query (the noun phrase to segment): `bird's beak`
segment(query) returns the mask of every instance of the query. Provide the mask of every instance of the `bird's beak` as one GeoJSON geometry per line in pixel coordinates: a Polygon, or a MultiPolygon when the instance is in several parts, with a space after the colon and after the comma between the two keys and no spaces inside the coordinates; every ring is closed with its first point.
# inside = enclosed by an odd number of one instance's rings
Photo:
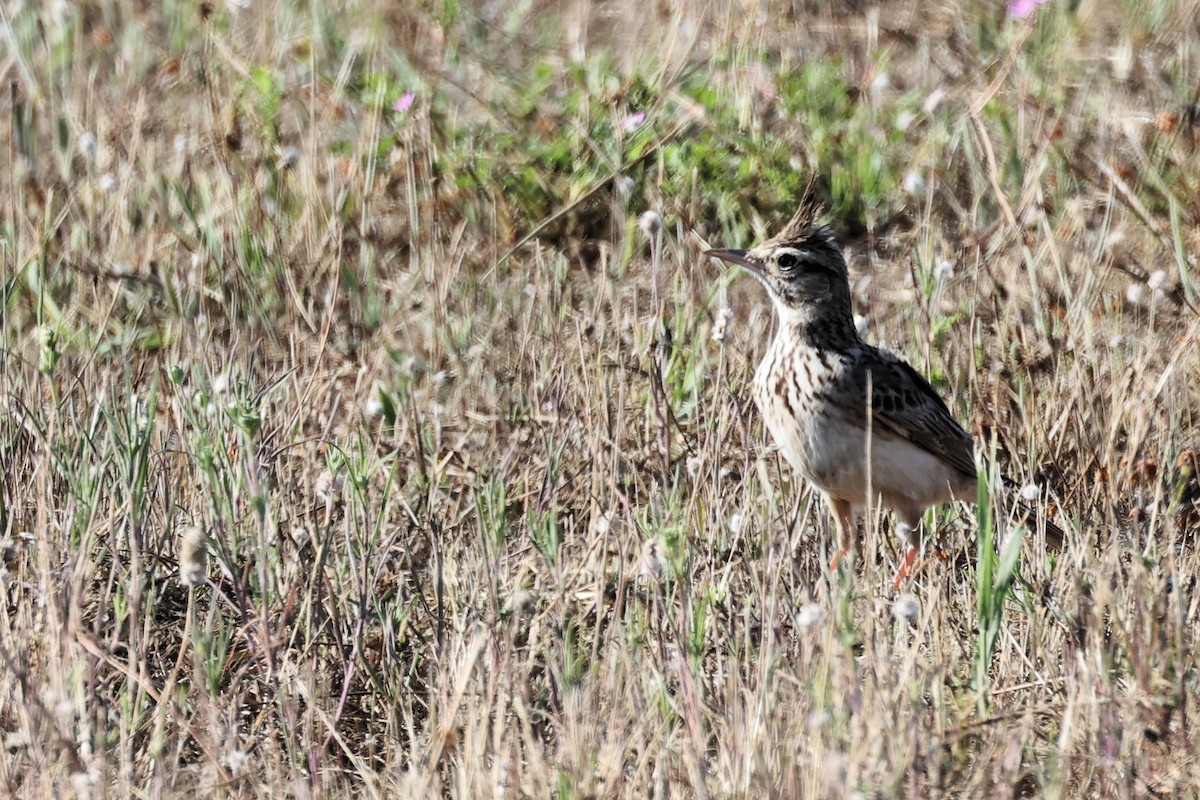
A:
{"type": "Polygon", "coordinates": [[[729,263],[736,264],[749,270],[754,273],[759,273],[760,270],[757,264],[750,260],[747,256],[748,251],[736,249],[710,249],[705,251],[705,255],[710,256],[729,263]]]}

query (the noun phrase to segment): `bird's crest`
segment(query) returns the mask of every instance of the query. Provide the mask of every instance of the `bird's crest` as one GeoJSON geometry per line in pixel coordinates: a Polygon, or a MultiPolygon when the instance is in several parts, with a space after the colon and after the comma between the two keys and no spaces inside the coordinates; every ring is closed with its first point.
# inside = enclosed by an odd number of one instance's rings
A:
{"type": "Polygon", "coordinates": [[[768,244],[779,245],[800,243],[815,237],[826,239],[830,237],[831,233],[828,227],[820,224],[820,220],[826,211],[818,196],[816,185],[816,178],[814,174],[809,180],[802,195],[798,208],[792,217],[780,232],[768,240],[768,244]]]}

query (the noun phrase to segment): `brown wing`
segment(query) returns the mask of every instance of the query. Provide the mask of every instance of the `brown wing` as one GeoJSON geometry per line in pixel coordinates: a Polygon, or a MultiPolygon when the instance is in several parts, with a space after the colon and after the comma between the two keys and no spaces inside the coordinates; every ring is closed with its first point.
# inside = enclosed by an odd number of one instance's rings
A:
{"type": "Polygon", "coordinates": [[[926,450],[969,477],[976,476],[973,439],[956,421],[942,399],[928,381],[910,366],[889,353],[871,348],[858,361],[855,371],[855,380],[864,398],[870,377],[873,421],[881,428],[926,450]]]}
{"type": "MultiPolygon", "coordinates": [[[[973,440],[956,421],[942,399],[928,381],[909,365],[889,353],[871,348],[856,364],[855,381],[864,398],[869,374],[871,383],[873,420],[880,428],[905,439],[933,454],[972,479],[976,474],[973,440]]],[[[1065,538],[1065,531],[1048,519],[1044,519],[1047,547],[1061,551],[1065,538]]],[[[1023,501],[1017,500],[1017,504],[1031,525],[1039,516],[1035,510],[1023,501]]],[[[1005,476],[1003,482],[1011,489],[1016,485],[1005,476]]]]}

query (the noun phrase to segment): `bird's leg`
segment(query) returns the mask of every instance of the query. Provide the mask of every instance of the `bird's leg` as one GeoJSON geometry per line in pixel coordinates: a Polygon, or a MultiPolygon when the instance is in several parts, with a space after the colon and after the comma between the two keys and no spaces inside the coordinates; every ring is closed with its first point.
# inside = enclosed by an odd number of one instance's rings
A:
{"type": "Polygon", "coordinates": [[[839,562],[849,553],[852,545],[852,535],[854,527],[853,508],[850,502],[830,497],[828,501],[834,515],[838,538],[838,551],[831,560],[830,565],[831,572],[836,570],[839,562]]]}
{"type": "Polygon", "coordinates": [[[893,592],[897,591],[912,572],[913,565],[919,553],[919,546],[920,538],[916,524],[912,525],[900,521],[897,525],[897,532],[901,534],[907,545],[906,553],[896,574],[893,583],[893,592]]]}

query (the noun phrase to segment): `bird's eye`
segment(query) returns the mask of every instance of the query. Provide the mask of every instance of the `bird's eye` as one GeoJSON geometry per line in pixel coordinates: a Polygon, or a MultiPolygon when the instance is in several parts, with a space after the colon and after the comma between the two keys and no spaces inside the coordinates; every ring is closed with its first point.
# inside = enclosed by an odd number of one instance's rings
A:
{"type": "Polygon", "coordinates": [[[785,252],[778,255],[777,262],[779,269],[783,272],[790,273],[796,271],[799,265],[799,257],[796,253],[790,252],[785,252]]]}

